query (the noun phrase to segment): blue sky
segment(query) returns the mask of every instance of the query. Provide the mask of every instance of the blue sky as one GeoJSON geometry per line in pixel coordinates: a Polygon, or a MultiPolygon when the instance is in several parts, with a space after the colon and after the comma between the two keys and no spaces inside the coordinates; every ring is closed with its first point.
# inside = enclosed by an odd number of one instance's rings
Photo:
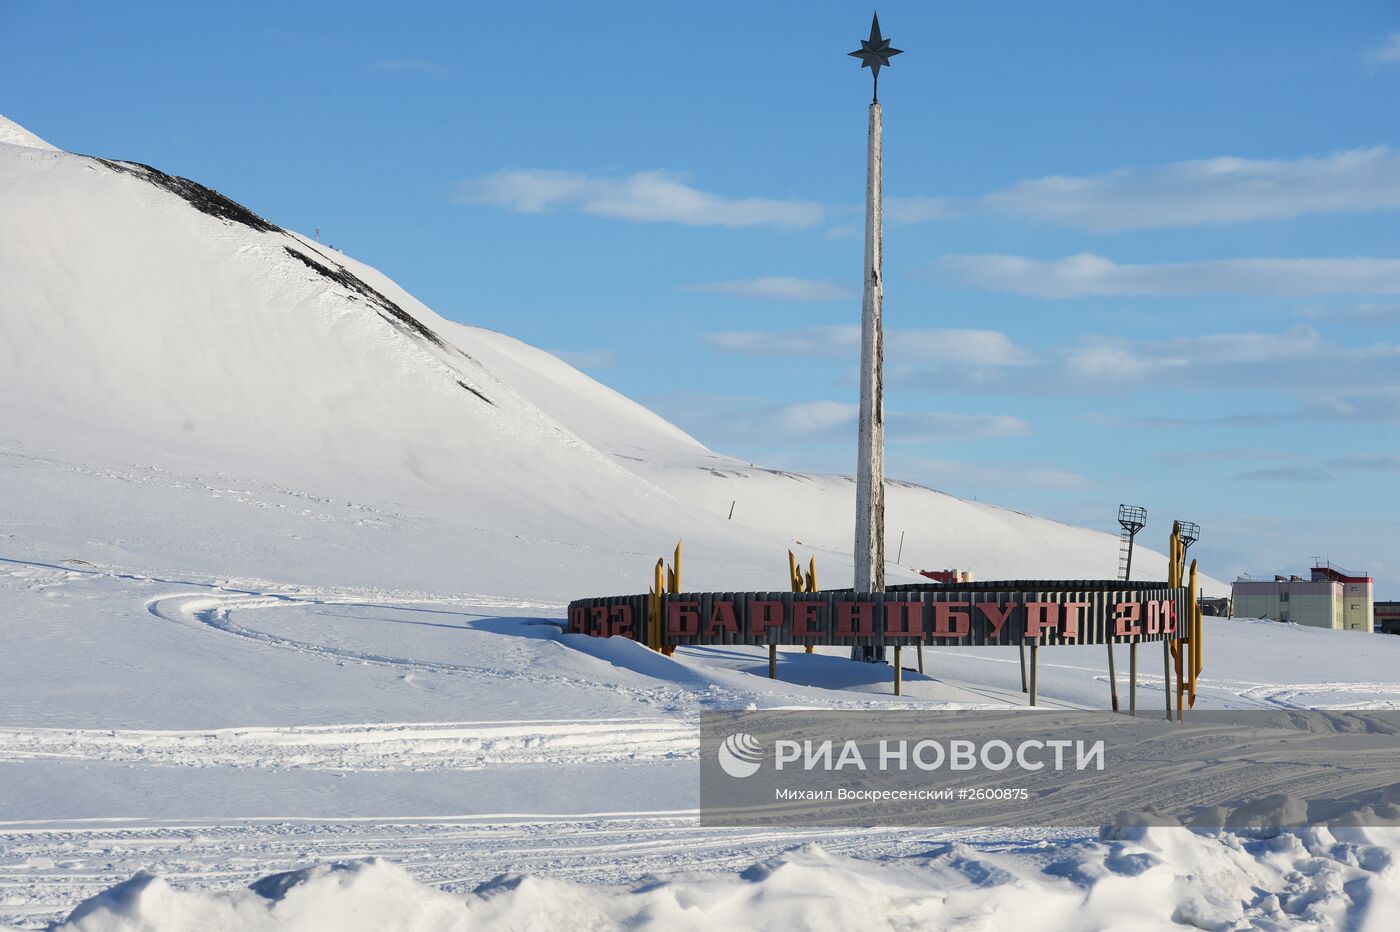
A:
{"type": "MultiPolygon", "coordinates": [[[[881,3],[882,27],[905,52],[884,75],[889,474],[1066,521],[1112,529],[1118,502],[1146,504],[1154,520],[1146,535],[1160,545],[1174,516],[1201,523],[1203,567],[1216,576],[1301,569],[1315,555],[1374,573],[1381,597],[1400,598],[1400,6],[1358,3],[881,3]]],[[[846,54],[868,30],[869,3],[112,4],[0,0],[0,111],[62,148],[141,161],[206,182],[284,226],[310,232],[387,272],[445,316],[501,330],[560,353],[724,453],[821,472],[852,470],[867,77],[846,54]]]]}

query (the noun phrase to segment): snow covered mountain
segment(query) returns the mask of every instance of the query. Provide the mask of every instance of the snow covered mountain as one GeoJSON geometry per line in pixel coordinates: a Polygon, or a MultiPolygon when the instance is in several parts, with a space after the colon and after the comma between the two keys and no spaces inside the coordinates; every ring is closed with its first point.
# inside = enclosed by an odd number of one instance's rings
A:
{"type": "MultiPolygon", "coordinates": [[[[710,451],[669,423],[552,356],[498,333],[445,320],[373,268],[282,228],[201,184],[134,163],[62,152],[0,117],[0,414],[0,447],[8,480],[7,522],[22,529],[26,546],[109,565],[190,566],[210,573],[562,598],[644,588],[650,563],[679,538],[686,539],[688,587],[782,587],[787,546],[816,552],[825,585],[848,583],[854,489],[849,479],[766,470],[710,451]],[[83,526],[88,541],[83,554],[58,553],[72,544],[64,526],[83,526]]],[[[981,577],[1108,577],[1116,570],[1116,538],[894,482],[889,491],[890,527],[908,528],[905,554],[925,567],[971,567],[981,577]]],[[[1136,560],[1145,577],[1162,577],[1161,559],[1136,560]]]]}

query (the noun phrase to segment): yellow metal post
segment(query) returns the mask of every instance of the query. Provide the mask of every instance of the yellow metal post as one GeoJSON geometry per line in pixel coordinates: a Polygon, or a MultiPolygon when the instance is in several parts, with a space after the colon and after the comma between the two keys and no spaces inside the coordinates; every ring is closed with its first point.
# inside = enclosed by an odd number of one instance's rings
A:
{"type": "MultiPolygon", "coordinates": [[[[1190,632],[1190,611],[1189,603],[1186,607],[1186,616],[1177,618],[1177,637],[1172,642],[1171,650],[1175,671],[1176,703],[1176,716],[1178,721],[1183,720],[1187,687],[1186,679],[1187,675],[1185,649],[1187,645],[1181,636],[1183,627],[1188,640],[1190,632]]],[[[1185,549],[1180,538],[1180,522],[1174,522],[1171,540],[1171,554],[1172,558],[1169,585],[1174,588],[1179,588],[1183,585],[1185,549]]]]}
{"type": "Polygon", "coordinates": [[[651,591],[651,597],[648,638],[650,647],[655,650],[661,650],[662,642],[662,596],[664,592],[664,559],[658,558],[654,571],[653,587],[651,591]]]}
{"type": "MultiPolygon", "coordinates": [[[[799,567],[794,553],[789,549],[788,554],[791,591],[795,593],[810,592],[815,592],[817,588],[816,580],[815,559],[814,555],[810,560],[808,571],[805,576],[799,567]]],[[[809,644],[805,646],[805,653],[810,654],[814,653],[814,646],[809,644]]]]}
{"type": "Polygon", "coordinates": [[[1187,666],[1188,678],[1187,707],[1193,707],[1197,692],[1197,680],[1202,668],[1202,634],[1203,624],[1199,601],[1196,596],[1198,581],[1198,569],[1196,560],[1192,560],[1189,575],[1189,589],[1190,593],[1188,617],[1189,651],[1187,666]]]}
{"type": "MultiPolygon", "coordinates": [[[[1181,717],[1181,705],[1183,697],[1181,648],[1179,642],[1168,638],[1164,640],[1164,650],[1166,709],[1168,721],[1172,716],[1172,673],[1175,666],[1175,689],[1177,696],[1177,718],[1181,717]]],[[[1168,586],[1172,588],[1180,587],[1182,574],[1183,550],[1180,538],[1180,522],[1174,522],[1169,544],[1168,586]]],[[[1184,619],[1178,619],[1178,624],[1182,623],[1184,619]]]]}
{"type": "MultiPolygon", "coordinates": [[[[805,592],[817,592],[817,585],[815,563],[815,558],[813,555],[809,561],[809,568],[805,580],[805,592]]],[[[814,646],[809,644],[805,646],[805,651],[808,655],[814,653],[814,646]]]]}
{"type": "MultiPolygon", "coordinates": [[[[681,542],[678,541],[674,553],[674,563],[667,570],[667,591],[672,594],[678,594],[681,590],[681,542]]],[[[664,655],[669,657],[674,654],[675,648],[672,644],[661,648],[664,655]]],[[[661,560],[659,564],[665,561],[661,560]]]]}

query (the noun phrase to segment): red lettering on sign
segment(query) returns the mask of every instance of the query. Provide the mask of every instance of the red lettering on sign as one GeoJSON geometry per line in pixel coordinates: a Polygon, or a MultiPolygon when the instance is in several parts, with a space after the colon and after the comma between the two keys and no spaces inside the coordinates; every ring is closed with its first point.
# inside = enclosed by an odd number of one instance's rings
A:
{"type": "Polygon", "coordinates": [[[625,603],[612,606],[610,614],[611,620],[609,636],[625,636],[630,638],[634,636],[633,623],[633,610],[630,604],[625,603]]]}
{"type": "Polygon", "coordinates": [[[1140,636],[1142,632],[1140,623],[1142,611],[1142,605],[1138,602],[1116,602],[1115,626],[1114,633],[1116,637],[1140,636]]]}
{"type": "Polygon", "coordinates": [[[1150,635],[1156,635],[1161,633],[1162,623],[1160,611],[1160,603],[1156,600],[1149,600],[1146,604],[1147,615],[1146,622],[1146,632],[1150,635]]]}
{"type": "Polygon", "coordinates": [[[1027,602],[1026,639],[1039,639],[1043,631],[1058,627],[1059,623],[1059,603],[1049,602],[1027,602]]]}
{"type": "Polygon", "coordinates": [[[855,637],[874,637],[874,602],[836,602],[836,626],[835,635],[842,638],[855,637]]]}
{"type": "Polygon", "coordinates": [[[767,629],[771,627],[781,628],[784,620],[784,603],[773,600],[754,600],[749,603],[749,637],[763,641],[767,636],[767,629]]]}
{"type": "Polygon", "coordinates": [[[971,604],[967,602],[934,602],[933,607],[933,618],[932,637],[945,637],[958,638],[967,636],[970,630],[970,613],[963,611],[954,611],[955,608],[967,608],[971,604]]]}
{"type": "Polygon", "coordinates": [[[706,637],[714,637],[717,630],[725,630],[737,636],[739,627],[736,616],[734,602],[730,600],[721,600],[713,603],[712,613],[707,626],[706,637]]]}
{"type": "Polygon", "coordinates": [[[588,611],[586,607],[581,606],[576,608],[572,608],[569,613],[569,625],[568,629],[569,633],[585,633],[587,628],[588,611]]]}
{"type": "Polygon", "coordinates": [[[800,638],[821,637],[825,632],[812,625],[818,622],[819,613],[824,606],[822,603],[813,601],[794,601],[793,637],[800,638]]]}
{"type": "Polygon", "coordinates": [[[886,616],[885,633],[886,637],[904,637],[923,638],[923,604],[919,602],[892,602],[885,602],[885,612],[886,616]]]}
{"type": "Polygon", "coordinates": [[[1165,634],[1171,634],[1176,632],[1177,628],[1177,614],[1175,601],[1170,599],[1162,600],[1162,615],[1164,623],[1163,630],[1165,634]]]}
{"type": "Polygon", "coordinates": [[[1015,608],[1015,604],[1009,604],[1003,607],[999,606],[995,603],[979,603],[975,606],[987,619],[991,625],[990,638],[996,638],[1001,628],[1005,625],[1015,608]]]}
{"type": "Polygon", "coordinates": [[[700,619],[697,601],[670,601],[667,606],[667,635],[674,637],[692,637],[698,634],[700,619]]]}
{"type": "Polygon", "coordinates": [[[600,637],[607,637],[607,606],[593,606],[590,612],[590,624],[588,632],[591,636],[600,637]]]}
{"type": "Polygon", "coordinates": [[[1080,611],[1090,608],[1093,603],[1085,602],[1064,602],[1064,616],[1062,626],[1062,633],[1066,639],[1077,639],[1080,611]]]}

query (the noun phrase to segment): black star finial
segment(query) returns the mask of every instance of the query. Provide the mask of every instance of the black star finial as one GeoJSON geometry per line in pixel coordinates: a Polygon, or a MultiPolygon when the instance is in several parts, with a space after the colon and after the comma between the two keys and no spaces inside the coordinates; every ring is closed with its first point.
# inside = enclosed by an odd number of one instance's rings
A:
{"type": "Polygon", "coordinates": [[[881,67],[890,65],[890,58],[898,54],[902,54],[902,50],[892,48],[889,40],[882,37],[878,20],[878,13],[873,18],[869,40],[861,40],[862,49],[848,53],[851,56],[861,59],[861,67],[871,67],[874,80],[875,93],[873,98],[878,100],[878,72],[881,67]]]}

